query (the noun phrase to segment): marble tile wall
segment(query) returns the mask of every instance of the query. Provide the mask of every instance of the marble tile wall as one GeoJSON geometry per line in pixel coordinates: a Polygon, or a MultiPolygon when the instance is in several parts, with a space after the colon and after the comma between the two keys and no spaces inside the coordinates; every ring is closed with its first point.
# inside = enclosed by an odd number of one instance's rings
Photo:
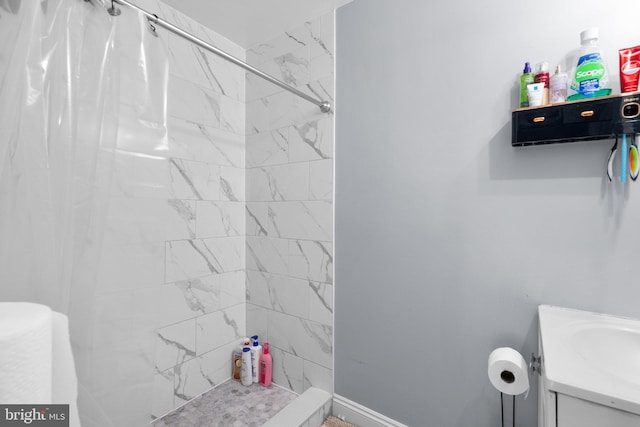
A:
{"type": "MultiPolygon", "coordinates": [[[[255,76],[246,74],[246,267],[247,330],[270,342],[274,363],[274,382],[300,393],[312,386],[332,392],[333,338],[333,139],[334,119],[332,114],[321,113],[318,107],[255,76]]],[[[245,55],[250,64],[313,96],[333,102],[334,14],[329,13],[297,27],[273,39],[249,49],[245,55]]]]}
{"type": "MultiPolygon", "coordinates": [[[[114,200],[110,207],[108,223],[111,228],[99,277],[101,291],[97,303],[98,332],[95,340],[104,346],[154,348],[154,354],[141,354],[136,361],[124,362],[122,375],[134,375],[150,362],[155,366],[151,417],[161,416],[229,378],[231,351],[242,336],[256,333],[271,343],[275,382],[299,393],[313,386],[332,392],[333,336],[333,114],[322,114],[318,108],[167,32],[159,28],[158,33],[169,53],[168,134],[164,146],[154,146],[140,137],[122,141],[130,148],[117,157],[114,200]],[[153,343],[137,343],[136,329],[155,329],[153,343]],[[128,219],[135,212],[135,224],[128,219]]],[[[138,0],[140,6],[228,52],[310,94],[333,102],[333,13],[317,18],[247,51],[157,0],[138,0]]],[[[96,380],[115,390],[117,377],[106,371],[96,380]]],[[[114,398],[113,407],[140,392],[132,387],[114,398]]]]}
{"type": "MultiPolygon", "coordinates": [[[[164,237],[154,250],[161,252],[162,265],[145,266],[157,272],[152,289],[145,288],[142,294],[148,296],[147,304],[154,305],[155,349],[155,373],[152,418],[161,416],[229,378],[231,350],[246,333],[245,256],[245,74],[242,69],[160,28],[157,35],[166,40],[169,54],[169,87],[167,112],[168,145],[165,153],[166,165],[158,174],[166,174],[167,194],[154,205],[155,212],[164,211],[163,219],[149,222],[164,232],[164,237]]],[[[159,1],[147,0],[139,5],[172,23],[240,59],[245,59],[245,50],[159,1]]]]}

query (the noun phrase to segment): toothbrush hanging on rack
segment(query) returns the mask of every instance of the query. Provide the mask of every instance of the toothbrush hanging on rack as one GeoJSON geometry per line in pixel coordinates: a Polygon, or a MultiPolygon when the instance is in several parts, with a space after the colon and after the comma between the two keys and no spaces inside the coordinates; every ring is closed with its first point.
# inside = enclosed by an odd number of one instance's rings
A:
{"type": "Polygon", "coordinates": [[[628,151],[627,138],[627,134],[622,134],[621,161],[621,165],[620,182],[625,185],[627,178],[627,168],[628,164],[627,163],[628,151]]]}
{"type": "Polygon", "coordinates": [[[637,178],[639,173],[640,166],[639,163],[638,140],[639,134],[631,134],[631,143],[629,149],[629,173],[630,177],[634,182],[637,178]]]}
{"type": "Polygon", "coordinates": [[[613,165],[615,157],[615,155],[617,151],[618,139],[618,138],[617,134],[615,140],[614,144],[611,149],[607,164],[607,176],[609,180],[609,182],[612,182],[613,176],[613,165]]]}

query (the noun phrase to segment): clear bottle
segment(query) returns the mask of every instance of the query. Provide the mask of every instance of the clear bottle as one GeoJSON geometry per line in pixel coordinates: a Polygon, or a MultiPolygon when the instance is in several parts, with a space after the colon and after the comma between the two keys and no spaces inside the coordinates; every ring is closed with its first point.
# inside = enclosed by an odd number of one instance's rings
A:
{"type": "Polygon", "coordinates": [[[581,32],[581,45],[574,63],[570,76],[571,80],[568,100],[582,99],[608,95],[612,92],[609,83],[609,77],[605,61],[599,43],[599,32],[598,28],[590,28],[581,32]]]}
{"type": "Polygon", "coordinates": [[[557,65],[555,72],[550,78],[550,102],[553,104],[567,101],[566,100],[567,94],[568,74],[561,72],[561,66],[557,65]]]}

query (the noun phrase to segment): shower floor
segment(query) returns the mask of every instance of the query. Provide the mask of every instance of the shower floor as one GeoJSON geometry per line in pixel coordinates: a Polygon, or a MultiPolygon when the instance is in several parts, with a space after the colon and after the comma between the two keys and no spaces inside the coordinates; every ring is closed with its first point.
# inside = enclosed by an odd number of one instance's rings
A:
{"type": "Polygon", "coordinates": [[[206,426],[235,427],[260,427],[297,397],[297,394],[273,384],[267,388],[255,383],[245,388],[239,381],[229,380],[215,388],[190,401],[181,407],[156,420],[152,423],[152,427],[183,427],[206,426]]]}

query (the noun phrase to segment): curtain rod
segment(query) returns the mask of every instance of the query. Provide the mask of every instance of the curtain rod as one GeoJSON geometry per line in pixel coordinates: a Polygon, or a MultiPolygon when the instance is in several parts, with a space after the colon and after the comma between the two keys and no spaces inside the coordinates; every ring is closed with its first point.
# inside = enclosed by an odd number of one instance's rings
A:
{"type": "Polygon", "coordinates": [[[147,11],[126,0],[112,0],[112,6],[108,10],[111,15],[116,16],[120,14],[120,10],[115,7],[114,3],[116,3],[130,7],[138,11],[146,16],[148,20],[193,43],[229,61],[254,74],[306,100],[318,106],[323,113],[327,113],[331,111],[331,104],[327,101],[318,100],[295,88],[265,73],[233,56],[183,30],[147,11]]]}

